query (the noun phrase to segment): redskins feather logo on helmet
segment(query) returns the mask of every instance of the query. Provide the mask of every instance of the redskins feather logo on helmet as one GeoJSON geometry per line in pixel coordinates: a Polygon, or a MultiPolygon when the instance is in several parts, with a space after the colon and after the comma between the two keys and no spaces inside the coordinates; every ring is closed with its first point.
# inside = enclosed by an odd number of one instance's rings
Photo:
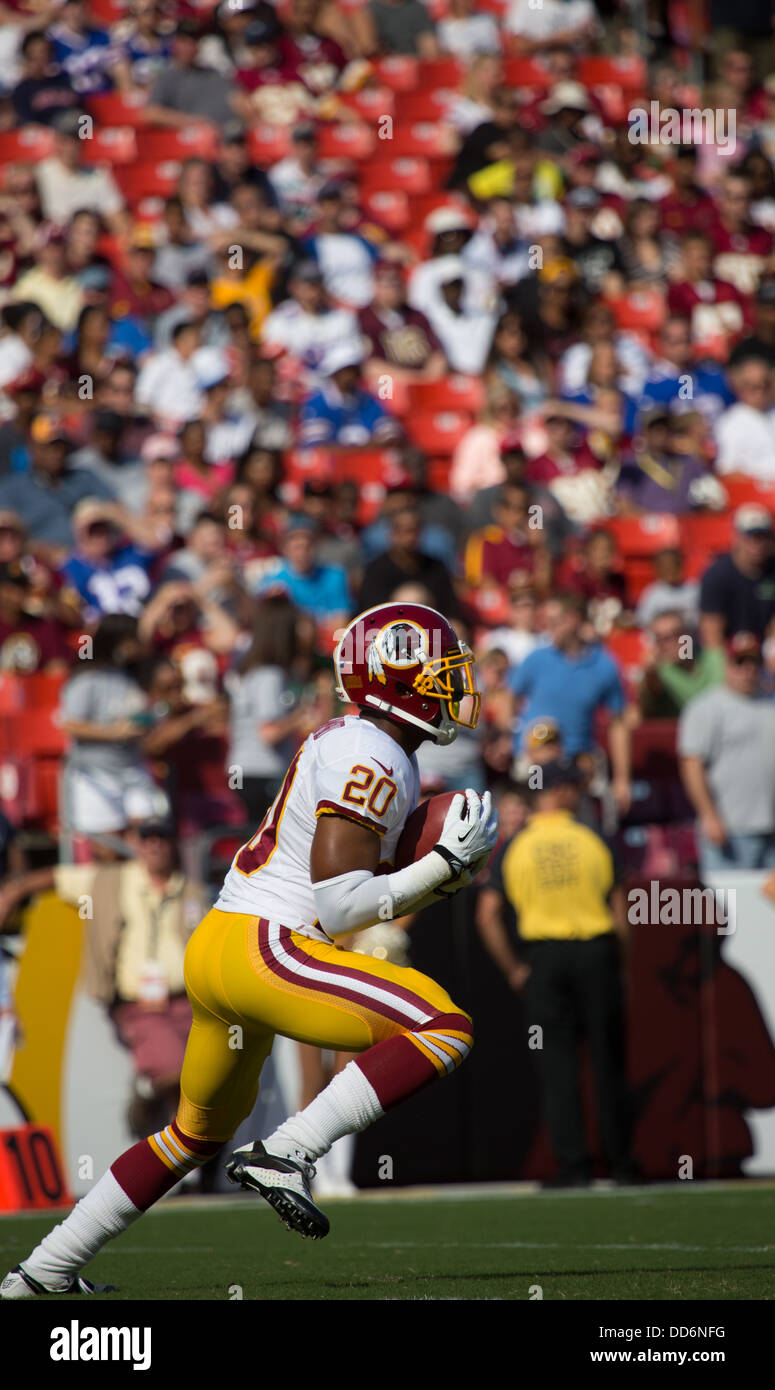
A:
{"type": "Polygon", "coordinates": [[[460,727],[475,728],[478,721],[481,699],[476,683],[473,652],[457,635],[449,622],[435,610],[420,604],[389,603],[366,610],[350,623],[338,643],[334,656],[337,689],[341,699],[386,714],[399,721],[422,729],[440,744],[452,743],[460,727]]]}

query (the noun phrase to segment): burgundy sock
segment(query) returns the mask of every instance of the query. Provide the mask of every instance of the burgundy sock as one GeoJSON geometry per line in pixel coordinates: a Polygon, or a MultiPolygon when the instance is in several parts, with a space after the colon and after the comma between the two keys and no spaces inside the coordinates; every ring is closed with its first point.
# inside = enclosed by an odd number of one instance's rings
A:
{"type": "Polygon", "coordinates": [[[174,1119],[164,1130],[136,1144],[120,1156],[111,1166],[111,1172],[132,1203],[141,1211],[146,1210],[169,1191],[189,1172],[203,1164],[221,1148],[224,1141],[201,1140],[185,1134],[174,1119]]]}

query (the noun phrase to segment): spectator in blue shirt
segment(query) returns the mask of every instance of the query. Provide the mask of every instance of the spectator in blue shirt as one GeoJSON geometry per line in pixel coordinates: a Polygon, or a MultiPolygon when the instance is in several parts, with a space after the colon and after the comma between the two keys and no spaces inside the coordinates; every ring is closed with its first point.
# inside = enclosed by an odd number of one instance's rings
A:
{"type": "Polygon", "coordinates": [[[93,95],[111,90],[113,85],[111,71],[115,63],[115,56],[108,33],[89,24],[83,0],[66,0],[59,11],[56,22],[52,24],[48,32],[52,43],[54,60],[66,75],[74,91],[86,95],[93,95]]]}
{"type": "Polygon", "coordinates": [[[258,589],[259,593],[283,589],[296,606],[322,624],[333,627],[343,625],[352,608],[346,571],[338,565],[324,565],[318,562],[316,527],[309,517],[296,515],[291,517],[283,539],[283,557],[277,566],[264,572],[258,589]]]}
{"type": "Polygon", "coordinates": [[[640,406],[641,412],[648,412],[656,406],[679,409],[697,409],[714,421],[735,399],[734,394],[722,371],[711,364],[698,365],[693,361],[691,327],[688,319],[678,315],[671,315],[666,319],[658,339],[659,358],[653,365],[644,385],[640,406]]]}
{"type": "Polygon", "coordinates": [[[372,445],[390,445],[402,439],[402,431],[397,419],[386,412],[380,402],[358,385],[363,352],[357,341],[334,344],[323,359],[322,369],[326,378],[321,388],[306,401],[301,412],[301,445],[311,447],[330,445],[357,448],[372,445]]]}
{"type": "Polygon", "coordinates": [[[621,815],[626,814],[630,803],[630,734],[624,719],[625,697],[615,663],[599,644],[586,642],[580,634],[585,614],[585,601],[575,594],[564,594],[550,600],[545,608],[545,627],[551,643],[530,653],[511,676],[512,690],[522,699],[521,730],[531,729],[543,719],[556,721],[566,754],[571,757],[596,748],[594,721],[598,709],[603,708],[610,714],[609,735],[613,793],[621,815]]]}
{"type": "Polygon", "coordinates": [[[39,545],[69,550],[72,546],[71,512],[78,503],[88,497],[113,500],[113,494],[100,478],[86,469],[72,467],[69,460],[73,444],[57,416],[40,413],[31,422],[27,448],[29,471],[12,473],[0,483],[0,509],[12,509],[21,517],[28,531],[39,545]]]}
{"type": "Polygon", "coordinates": [[[142,528],[142,522],[135,522],[130,513],[112,503],[106,503],[95,498],[86,498],[75,507],[72,518],[75,548],[62,567],[61,573],[65,581],[78,595],[83,605],[83,619],[91,623],[111,614],[122,613],[135,617],[139,616],[150,594],[152,586],[150,572],[155,557],[154,552],[137,544],[138,536],[128,538],[122,533],[124,526],[142,528]]]}

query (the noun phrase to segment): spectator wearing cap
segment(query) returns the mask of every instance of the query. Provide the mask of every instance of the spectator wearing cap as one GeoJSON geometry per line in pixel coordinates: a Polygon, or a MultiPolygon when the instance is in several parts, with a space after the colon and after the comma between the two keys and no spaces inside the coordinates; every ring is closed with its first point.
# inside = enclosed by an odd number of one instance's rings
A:
{"type": "Polygon", "coordinates": [[[638,690],[638,708],[644,718],[677,718],[689,702],[705,691],[720,685],[724,678],[725,668],[724,651],[720,648],[695,649],[695,637],[690,620],[678,609],[665,609],[657,614],[648,625],[650,651],[643,668],[643,677],[638,690]]]}
{"type": "Polygon", "coordinates": [[[196,418],[201,408],[201,393],[196,370],[195,354],[201,345],[201,328],[198,320],[184,320],[173,327],[171,347],[150,354],[144,361],[138,376],[135,389],[135,402],[161,425],[175,427],[181,423],[196,418]]]}
{"type": "Polygon", "coordinates": [[[68,271],[65,258],[64,229],[49,223],[40,229],[37,240],[36,264],[22,274],[10,291],[16,301],[36,304],[50,323],[62,332],[71,332],[75,329],[84,301],[83,289],[68,271]]]}
{"type": "Polygon", "coordinates": [[[312,123],[302,122],[295,126],[291,136],[291,153],[275,163],[268,172],[267,176],[282,213],[290,229],[297,233],[305,232],[314,218],[314,211],[320,191],[328,180],[319,165],[315,127],[312,123]]]}
{"type": "Polygon", "coordinates": [[[493,304],[494,282],[490,273],[467,263],[461,256],[474,231],[470,213],[457,206],[444,206],[434,210],[425,218],[424,229],[431,237],[431,257],[413,268],[407,286],[407,301],[411,307],[425,314],[431,322],[434,308],[444,305],[442,282],[449,281],[450,269],[459,271],[464,281],[464,304],[466,309],[483,311],[493,304]]]}
{"type": "Polygon", "coordinates": [[[710,365],[698,365],[693,354],[690,324],[686,317],[670,314],[665,320],[657,339],[658,356],[646,379],[639,408],[645,412],[657,406],[668,407],[675,402],[679,403],[687,399],[687,382],[691,385],[691,399],[702,401],[703,412],[716,419],[725,408],[733,403],[734,395],[722,371],[710,365]]]}
{"type": "Polygon", "coordinates": [[[294,71],[284,66],[279,44],[280,32],[276,17],[273,22],[259,19],[251,23],[246,30],[242,47],[242,59],[236,77],[245,96],[245,110],[250,113],[252,119],[283,126],[293,125],[296,121],[315,114],[315,99],[305,84],[294,71]]]}
{"type": "Polygon", "coordinates": [[[624,265],[620,251],[615,241],[605,240],[594,234],[592,229],[595,217],[601,206],[601,195],[591,188],[575,188],[570,191],[565,200],[565,225],[563,237],[563,253],[571,257],[579,270],[584,288],[591,295],[610,292],[616,282],[610,277],[623,277],[624,265]]]}
{"type": "Polygon", "coordinates": [[[425,552],[422,546],[422,522],[416,505],[412,504],[395,511],[391,519],[387,547],[372,559],[366,567],[356,603],[357,610],[362,611],[387,601],[399,586],[411,583],[420,583],[431,594],[432,604],[438,611],[454,615],[460,612],[460,606],[449,569],[442,560],[425,552]]]}
{"type": "Polygon", "coordinates": [[[131,1131],[138,1140],[163,1127],[173,1115],[179,1098],[179,1078],[192,1015],[185,989],[183,963],[186,942],[210,904],[204,886],[181,873],[178,863],[175,826],[167,818],[155,817],[138,826],[126,840],[132,855],[121,862],[61,865],[30,871],[5,883],[0,900],[0,913],[4,921],[11,909],[34,892],[54,891],[64,901],[78,906],[87,895],[95,908],[88,920],[84,965],[85,992],[105,1006],[122,1042],[131,1052],[134,1075],[127,1119],[131,1131]]]}
{"type": "Polygon", "coordinates": [[[2,394],[5,398],[12,413],[10,418],[0,420],[0,478],[12,472],[26,471],[29,466],[27,446],[31,421],[39,411],[41,391],[45,383],[45,375],[32,367],[28,367],[6,385],[2,394]]]}
{"type": "Polygon", "coordinates": [[[328,628],[343,624],[352,607],[347,574],[340,566],[323,564],[318,560],[318,530],[311,518],[295,514],[289,518],[282,542],[282,559],[267,568],[258,588],[259,595],[268,591],[284,591],[297,608],[328,628]]]}
{"type": "Polygon", "coordinates": [[[703,646],[721,646],[725,639],[740,631],[751,632],[761,641],[775,612],[775,549],[773,545],[773,525],[771,513],[759,504],[744,504],[734,513],[734,536],[730,551],[716,557],[702,576],[700,596],[700,634],[703,646]]]}
{"type": "Polygon", "coordinates": [[[539,352],[556,364],[579,334],[584,295],[578,271],[573,260],[566,256],[552,254],[544,258],[543,264],[536,274],[521,280],[506,295],[508,306],[520,314],[527,339],[529,352],[539,352]]]}
{"type": "Polygon", "coordinates": [[[719,474],[741,474],[769,483],[775,481],[775,371],[766,358],[751,356],[738,361],[730,368],[729,377],[736,400],[715,421],[715,432],[718,449],[716,469],[719,474]]]}
{"type": "Polygon", "coordinates": [[[503,487],[494,508],[494,524],[472,534],[467,543],[464,556],[464,579],[470,587],[495,587],[507,591],[519,582],[530,583],[540,590],[548,589],[551,578],[551,564],[542,529],[530,527],[529,491],[524,485],[510,484],[503,487]]]}
{"type": "Polygon", "coordinates": [[[202,64],[231,78],[239,68],[252,28],[264,27],[268,33],[277,34],[279,26],[274,10],[265,0],[220,0],[214,11],[214,32],[204,37],[199,44],[198,59],[202,64]]]}
{"type": "Polygon", "coordinates": [[[626,814],[630,803],[630,735],[624,718],[625,698],[617,667],[604,648],[596,642],[586,642],[582,636],[586,605],[579,595],[561,593],[545,604],[544,621],[549,643],[530,654],[512,676],[512,689],[522,701],[521,726],[523,730],[542,717],[551,717],[557,721],[568,757],[589,752],[596,746],[594,722],[598,710],[606,710],[610,716],[608,730],[613,794],[621,814],[626,814]]]}
{"type": "MultiPolygon", "coordinates": [[[[0,561],[0,672],[26,674],[37,672],[54,673],[66,671],[72,663],[73,654],[67,643],[64,627],[50,615],[35,611],[36,601],[34,577],[36,567],[29,556],[20,555],[16,560],[0,561]]],[[[12,514],[0,513],[0,532],[5,526],[13,525],[12,514]]]]}
{"type": "Polygon", "coordinates": [[[583,1187],[591,1183],[592,1165],[585,1134],[579,1071],[579,1037],[585,1038],[592,1068],[601,1147],[613,1182],[625,1184],[636,1180],[630,1153],[630,1103],[627,1091],[621,945],[626,929],[623,894],[617,889],[614,859],[602,838],[576,818],[579,801],[579,775],[574,765],[564,758],[543,764],[528,824],[509,843],[501,860],[499,892],[502,901],[479,915],[478,925],[485,945],[513,990],[524,993],[527,1015],[542,1031],[542,1046],[537,1051],[544,1113],[558,1170],[548,1186],[583,1187]],[[517,913],[517,943],[508,936],[501,912],[506,903],[517,913]]]}
{"type": "Polygon", "coordinates": [[[461,256],[450,255],[439,259],[435,265],[435,294],[427,308],[427,318],[452,370],[466,374],[478,375],[483,372],[491,346],[496,320],[495,310],[475,307],[466,298],[466,266],[461,256]]]}
{"type": "Polygon", "coordinates": [[[317,216],[304,243],[305,252],[315,260],[320,268],[326,290],[334,300],[356,309],[366,306],[371,302],[374,292],[374,264],[377,258],[376,247],[359,234],[347,229],[347,210],[343,201],[341,184],[330,180],[319,191],[317,203],[317,216]]]}
{"type": "Polygon", "coordinates": [[[685,564],[682,550],[670,547],[658,552],[654,557],[654,582],[646,586],[639,598],[636,613],[636,622],[639,627],[646,628],[663,612],[677,612],[684,615],[692,631],[696,627],[699,617],[699,581],[685,579],[685,564]]]}
{"type": "Polygon", "coordinates": [[[334,307],[324,283],[322,272],[316,261],[309,259],[297,262],[290,272],[288,284],[289,295],[265,318],[261,333],[262,350],[276,354],[284,352],[309,386],[317,383],[322,361],[332,348],[342,344],[355,346],[358,341],[358,322],[351,308],[334,307]]]}
{"type": "Polygon", "coordinates": [[[171,60],[166,64],[153,83],[146,112],[146,120],[153,125],[185,129],[193,119],[221,128],[240,113],[232,80],[223,74],[201,65],[197,62],[198,44],[201,33],[198,21],[185,17],[178,20],[172,40],[171,60]]]}
{"type": "Polygon", "coordinates": [[[243,454],[250,444],[255,430],[255,415],[247,408],[241,408],[232,398],[229,364],[224,354],[213,349],[212,360],[204,365],[199,357],[198,375],[203,397],[200,418],[206,429],[205,458],[211,464],[216,465],[236,458],[243,454]]]}
{"type": "Polygon", "coordinates": [[[71,515],[77,503],[90,496],[113,501],[112,494],[103,481],[84,469],[73,467],[70,461],[72,449],[71,441],[60,419],[54,414],[38,414],[31,423],[28,446],[30,468],[28,472],[13,474],[0,483],[0,508],[13,510],[18,514],[41,552],[69,552],[73,542],[71,515]]]}
{"type": "Polygon", "coordinates": [[[59,113],[76,109],[79,104],[77,93],[59,67],[54,64],[52,42],[42,30],[35,30],[24,35],[19,48],[21,77],[13,86],[12,99],[16,121],[21,126],[28,124],[51,126],[59,113]]]}
{"type": "Polygon", "coordinates": [[[679,723],[678,748],[683,783],[698,817],[698,835],[702,874],[728,869],[775,868],[775,704],[761,692],[762,660],[761,643],[756,633],[739,630],[727,640],[724,683],[699,695],[686,706],[679,723]]]}
{"type": "Polygon", "coordinates": [[[155,551],[162,548],[142,519],[114,503],[88,498],[76,504],[71,519],[76,547],[61,568],[63,583],[79,597],[85,621],[90,625],[108,614],[125,613],[137,618],[152,589],[150,574],[155,551]]]}
{"type": "Polygon", "coordinates": [[[697,411],[675,416],[659,406],[641,417],[641,432],[635,436],[631,453],[621,466],[615,489],[623,511],[660,512],[680,515],[696,509],[723,509],[727,503],[726,491],[709,469],[708,444],[712,446],[705,418],[697,411]],[[696,436],[692,427],[696,421],[696,436]]]}
{"type": "Polygon", "coordinates": [[[387,413],[377,399],[359,386],[363,357],[362,348],[344,343],[331,346],[322,362],[321,370],[325,378],[321,388],[306,400],[300,413],[300,442],[303,447],[331,445],[341,448],[362,448],[369,445],[391,444],[402,439],[402,429],[397,419],[387,413]]]}
{"type": "Polygon", "coordinates": [[[61,225],[67,224],[76,212],[85,209],[99,214],[111,232],[119,236],[126,230],[128,219],[122,196],[110,170],[105,165],[88,165],[82,159],[84,142],[80,137],[85,128],[83,115],[75,110],[60,113],[53,122],[55,131],[55,152],[37,163],[35,173],[44,217],[61,225]]]}

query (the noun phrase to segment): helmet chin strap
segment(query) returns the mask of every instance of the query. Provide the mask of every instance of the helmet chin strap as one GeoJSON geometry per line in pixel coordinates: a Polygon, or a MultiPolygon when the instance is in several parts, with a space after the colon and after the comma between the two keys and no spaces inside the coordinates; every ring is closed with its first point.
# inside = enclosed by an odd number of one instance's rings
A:
{"type": "Polygon", "coordinates": [[[396,718],[399,722],[408,723],[423,730],[429,738],[434,739],[439,745],[448,745],[456,740],[458,733],[458,727],[443,710],[440,725],[434,726],[402,710],[386,701],[381,701],[375,695],[365,695],[365,702],[377,709],[396,718]]]}

